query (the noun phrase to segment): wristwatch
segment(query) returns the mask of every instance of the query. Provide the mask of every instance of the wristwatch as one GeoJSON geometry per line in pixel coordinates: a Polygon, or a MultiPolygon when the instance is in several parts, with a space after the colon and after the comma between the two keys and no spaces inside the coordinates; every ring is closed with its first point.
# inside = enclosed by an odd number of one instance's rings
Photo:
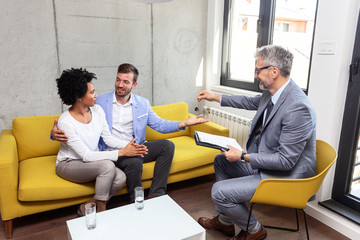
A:
{"type": "Polygon", "coordinates": [[[245,152],[244,151],[241,155],[240,161],[243,163],[247,162],[245,160],[245,155],[248,153],[245,152]]]}

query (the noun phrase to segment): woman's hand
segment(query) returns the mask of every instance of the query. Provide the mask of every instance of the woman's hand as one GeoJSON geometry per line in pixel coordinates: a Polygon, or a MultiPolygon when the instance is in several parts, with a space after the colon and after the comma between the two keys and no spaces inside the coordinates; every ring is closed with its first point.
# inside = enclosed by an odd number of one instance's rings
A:
{"type": "Polygon", "coordinates": [[[143,155],[148,153],[148,150],[146,146],[135,143],[135,139],[133,139],[128,145],[118,151],[118,156],[139,156],[143,157],[145,156],[143,155]]]}

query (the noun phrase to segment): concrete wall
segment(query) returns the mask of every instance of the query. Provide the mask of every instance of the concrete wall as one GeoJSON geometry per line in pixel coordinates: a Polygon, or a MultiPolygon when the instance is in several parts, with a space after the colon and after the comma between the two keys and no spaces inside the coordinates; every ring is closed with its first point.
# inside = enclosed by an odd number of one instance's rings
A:
{"type": "Polygon", "coordinates": [[[153,10],[154,58],[154,102],[156,105],[176,102],[181,101],[189,103],[189,111],[194,112],[194,109],[197,105],[196,94],[205,88],[204,84],[206,48],[206,44],[208,1],[200,1],[184,0],[182,1],[172,1],[162,4],[153,4],[153,10]]]}
{"type": "Polygon", "coordinates": [[[94,83],[98,93],[110,91],[114,89],[114,83],[116,78],[117,68],[120,63],[128,62],[134,64],[140,72],[138,89],[136,89],[135,93],[151,99],[152,95],[152,58],[151,54],[152,50],[151,27],[151,5],[147,4],[135,3],[131,1],[124,0],[120,1],[116,0],[55,0],[54,3],[58,39],[57,40],[59,52],[59,65],[61,70],[72,67],[84,67],[90,71],[95,72],[98,78],[94,83]]]}
{"type": "Polygon", "coordinates": [[[125,0],[2,0],[0,10],[0,68],[0,130],[10,128],[12,119],[19,116],[26,116],[61,113],[63,108],[57,93],[55,81],[62,70],[72,67],[83,67],[97,75],[98,79],[94,81],[97,94],[113,90],[118,64],[126,62],[134,64],[139,70],[138,86],[133,92],[150,100],[153,105],[165,104],[182,101],[187,102],[192,111],[196,104],[195,99],[196,93],[203,88],[203,77],[206,48],[207,14],[207,1],[175,0],[166,3],[148,4],[125,0]]]}
{"type": "Polygon", "coordinates": [[[54,80],[58,73],[57,57],[55,35],[53,8],[52,1],[46,0],[34,0],[30,1],[24,0],[20,1],[2,0],[0,10],[0,100],[0,130],[11,127],[11,122],[14,117],[20,116],[59,113],[61,109],[61,106],[56,93],[56,86],[54,80]]]}

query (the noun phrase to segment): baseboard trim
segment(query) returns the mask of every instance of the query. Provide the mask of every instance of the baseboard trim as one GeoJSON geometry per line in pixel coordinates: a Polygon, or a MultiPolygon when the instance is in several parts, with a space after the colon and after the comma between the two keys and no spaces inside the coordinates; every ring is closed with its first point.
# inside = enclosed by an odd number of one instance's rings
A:
{"type": "MultiPolygon", "coordinates": [[[[351,239],[357,239],[360,235],[360,226],[352,221],[351,221],[340,215],[320,205],[319,205],[317,201],[313,201],[308,203],[306,209],[306,213],[311,216],[332,228],[345,236],[351,239]]],[[[310,233],[310,238],[311,236],[311,231],[310,233]]]]}

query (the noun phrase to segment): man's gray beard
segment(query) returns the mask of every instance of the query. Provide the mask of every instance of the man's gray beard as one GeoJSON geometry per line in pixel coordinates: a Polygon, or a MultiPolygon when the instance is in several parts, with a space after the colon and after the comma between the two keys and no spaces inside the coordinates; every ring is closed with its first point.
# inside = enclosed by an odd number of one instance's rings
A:
{"type": "Polygon", "coordinates": [[[259,86],[259,87],[261,90],[265,90],[264,86],[260,81],[259,86]]]}
{"type": "Polygon", "coordinates": [[[257,80],[259,81],[259,88],[262,90],[268,90],[269,86],[264,85],[262,81],[258,78],[257,80]]]}
{"type": "Polygon", "coordinates": [[[262,90],[266,90],[265,86],[264,85],[260,79],[259,78],[257,79],[259,82],[259,88],[262,90]]]}

